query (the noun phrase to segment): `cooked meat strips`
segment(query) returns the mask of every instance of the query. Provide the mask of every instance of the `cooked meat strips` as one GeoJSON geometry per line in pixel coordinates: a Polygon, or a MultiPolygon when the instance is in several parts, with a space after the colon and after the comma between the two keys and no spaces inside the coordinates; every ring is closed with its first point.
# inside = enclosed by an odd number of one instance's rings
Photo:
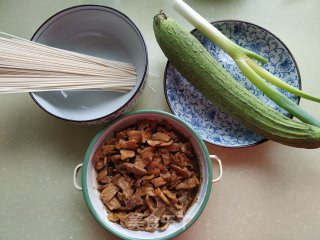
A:
{"type": "Polygon", "coordinates": [[[116,132],[97,149],[92,159],[94,167],[97,173],[98,190],[100,191],[100,197],[108,212],[108,220],[116,222],[131,230],[148,231],[148,232],[163,231],[174,221],[180,221],[194,201],[201,181],[200,176],[198,162],[191,143],[178,132],[171,125],[164,121],[141,120],[135,124],[120,131],[116,132]]]}

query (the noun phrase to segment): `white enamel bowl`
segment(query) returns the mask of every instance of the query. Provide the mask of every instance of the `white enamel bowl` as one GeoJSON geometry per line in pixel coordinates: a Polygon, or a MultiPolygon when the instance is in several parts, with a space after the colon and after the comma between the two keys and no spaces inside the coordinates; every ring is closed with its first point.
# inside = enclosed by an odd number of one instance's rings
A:
{"type": "Polygon", "coordinates": [[[32,40],[38,42],[51,46],[92,55],[97,57],[133,63],[137,71],[137,82],[135,88],[128,93],[120,93],[104,91],[55,91],[31,93],[32,97],[39,106],[47,112],[56,117],[66,120],[79,123],[97,123],[109,121],[128,111],[134,104],[141,93],[145,84],[148,66],[148,60],[146,44],[138,28],[127,16],[116,10],[105,6],[89,5],[81,5],[64,10],[54,15],[41,25],[32,38],[32,40]]]}

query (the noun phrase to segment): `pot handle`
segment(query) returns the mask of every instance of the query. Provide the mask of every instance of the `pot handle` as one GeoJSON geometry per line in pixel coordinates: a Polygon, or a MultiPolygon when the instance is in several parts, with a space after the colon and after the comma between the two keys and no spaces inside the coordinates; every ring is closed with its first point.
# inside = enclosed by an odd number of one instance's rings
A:
{"type": "MultiPolygon", "coordinates": [[[[219,168],[219,173],[220,173],[218,177],[214,179],[212,179],[212,183],[215,183],[221,180],[223,173],[222,164],[221,160],[218,156],[214,155],[210,155],[210,158],[216,160],[218,162],[219,168]]],[[[75,167],[73,177],[73,182],[74,186],[77,190],[82,191],[82,186],[79,185],[77,181],[78,171],[79,173],[80,168],[82,168],[83,164],[81,163],[75,167]]]]}
{"type": "Polygon", "coordinates": [[[77,190],[82,191],[82,186],[79,185],[77,179],[78,173],[80,169],[81,167],[82,169],[83,164],[81,163],[77,165],[74,170],[73,177],[73,182],[74,186],[77,190]]]}
{"type": "Polygon", "coordinates": [[[221,180],[223,174],[222,163],[220,158],[216,155],[210,155],[211,160],[214,160],[212,159],[216,160],[219,166],[219,176],[217,178],[213,179],[212,178],[212,183],[215,183],[221,180]]]}

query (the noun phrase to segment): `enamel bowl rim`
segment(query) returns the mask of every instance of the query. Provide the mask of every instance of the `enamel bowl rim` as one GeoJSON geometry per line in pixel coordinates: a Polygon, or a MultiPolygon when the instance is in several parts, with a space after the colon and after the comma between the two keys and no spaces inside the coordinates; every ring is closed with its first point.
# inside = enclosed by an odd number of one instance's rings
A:
{"type": "Polygon", "coordinates": [[[111,120],[103,120],[108,118],[115,119],[112,116],[124,110],[127,106],[129,104],[134,101],[134,100],[142,89],[143,89],[147,79],[148,69],[149,64],[147,44],[139,28],[127,15],[120,11],[114,8],[107,6],[96,4],[80,4],[63,9],[59,11],[52,15],[41,24],[34,33],[31,39],[32,42],[36,36],[40,31],[44,31],[43,28],[51,21],[56,17],[62,14],[71,10],[90,8],[104,9],[109,10],[115,12],[121,16],[125,19],[131,24],[135,31],[137,35],[141,38],[141,42],[144,52],[145,52],[144,57],[145,64],[143,74],[141,81],[139,85],[136,89],[132,96],[117,109],[110,113],[101,116],[96,118],[85,119],[81,120],[68,118],[66,117],[60,116],[50,111],[37,100],[33,92],[29,92],[29,94],[35,103],[43,110],[52,116],[65,121],[76,123],[94,123],[102,121],[103,122],[107,122],[111,120]]]}
{"type": "MultiPolygon", "coordinates": [[[[161,240],[170,239],[177,236],[188,229],[199,217],[205,208],[211,193],[212,186],[212,182],[211,180],[213,176],[212,164],[208,150],[204,142],[200,136],[193,130],[191,126],[176,116],[170,113],[158,110],[141,110],[137,111],[131,112],[125,114],[114,120],[108,126],[103,129],[94,137],[89,146],[84,157],[82,169],[81,173],[81,177],[82,191],[85,202],[89,210],[97,222],[106,230],[110,233],[122,239],[138,240],[148,239],[157,240],[161,240]],[[205,161],[208,167],[209,168],[205,169],[208,180],[206,185],[204,186],[205,190],[205,194],[202,199],[197,196],[196,201],[202,200],[200,207],[196,210],[190,222],[184,226],[176,229],[173,233],[162,237],[157,237],[156,231],[154,232],[155,236],[154,238],[143,238],[139,237],[139,231],[131,231],[137,236],[135,237],[127,238],[127,236],[122,234],[106,224],[105,222],[110,220],[105,220],[100,217],[91,200],[90,201],[90,197],[88,188],[93,186],[87,184],[88,176],[89,165],[94,149],[101,143],[98,141],[104,139],[108,136],[103,136],[113,125],[125,120],[129,117],[138,115],[145,116],[151,115],[157,115],[166,117],[176,121],[180,125],[187,129],[188,132],[192,134],[193,137],[199,145],[199,148],[205,157],[206,158],[201,161],[205,161]]],[[[110,134],[115,130],[111,130],[113,131],[108,134],[110,134]]],[[[201,184],[205,184],[202,181],[201,184]]]]}
{"type": "MultiPolygon", "coordinates": [[[[301,74],[300,73],[299,67],[292,53],[285,43],[276,35],[270,31],[265,28],[251,22],[242,20],[228,19],[223,20],[222,18],[222,20],[210,21],[212,25],[220,23],[242,23],[246,24],[251,25],[264,31],[273,36],[277,41],[281,43],[292,59],[296,69],[297,77],[297,81],[299,85],[299,90],[303,89],[302,88],[301,74]]],[[[237,149],[248,148],[256,146],[266,142],[270,140],[266,138],[261,139],[261,140],[251,144],[232,146],[220,145],[210,141],[203,139],[203,141],[209,144],[211,144],[218,147],[229,149],[237,149]]],[[[166,101],[171,113],[177,116],[175,111],[174,110],[168,97],[166,84],[167,80],[167,75],[168,67],[170,62],[169,59],[166,63],[164,72],[163,81],[164,94],[166,99],[166,101]]],[[[297,105],[299,105],[301,97],[297,96],[297,105]]],[[[198,30],[198,29],[195,28],[190,31],[191,34],[198,30]]],[[[290,116],[291,119],[294,116],[290,116]]]]}

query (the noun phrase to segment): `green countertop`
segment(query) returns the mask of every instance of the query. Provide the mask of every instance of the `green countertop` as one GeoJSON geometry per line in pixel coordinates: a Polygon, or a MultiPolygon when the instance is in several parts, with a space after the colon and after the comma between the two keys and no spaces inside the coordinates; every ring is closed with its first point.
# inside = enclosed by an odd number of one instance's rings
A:
{"type": "MultiPolygon", "coordinates": [[[[0,239],[8,240],[69,239],[85,240],[116,239],[100,227],[89,213],[81,193],[74,189],[72,181],[73,169],[82,159],[89,143],[102,126],[80,126],[59,120],[42,111],[27,94],[0,95],[0,239]]],[[[197,222],[188,230],[175,239],[199,239],[248,240],[291,239],[320,239],[320,150],[308,150],[291,148],[269,141],[258,146],[241,149],[227,149],[209,145],[210,153],[219,155],[223,160],[224,174],[222,181],[214,185],[207,207],[197,222]]],[[[320,50],[320,0],[270,0],[187,0],[189,4],[210,20],[236,19],[248,21],[264,27],[279,37],[290,49],[298,63],[302,78],[302,89],[320,96],[319,62],[320,50]]],[[[28,39],[45,20],[57,12],[68,7],[83,4],[98,4],[113,7],[124,13],[135,22],[143,34],[148,47],[150,64],[148,81],[145,89],[134,109],[156,109],[169,111],[164,95],[162,80],[166,59],[155,41],[152,29],[152,17],[162,9],[177,19],[189,29],[194,28],[169,8],[169,1],[153,0],[107,0],[103,1],[57,0],[24,0],[0,0],[0,30],[28,39]]],[[[302,99],[301,106],[320,119],[319,105],[302,99]]]]}

